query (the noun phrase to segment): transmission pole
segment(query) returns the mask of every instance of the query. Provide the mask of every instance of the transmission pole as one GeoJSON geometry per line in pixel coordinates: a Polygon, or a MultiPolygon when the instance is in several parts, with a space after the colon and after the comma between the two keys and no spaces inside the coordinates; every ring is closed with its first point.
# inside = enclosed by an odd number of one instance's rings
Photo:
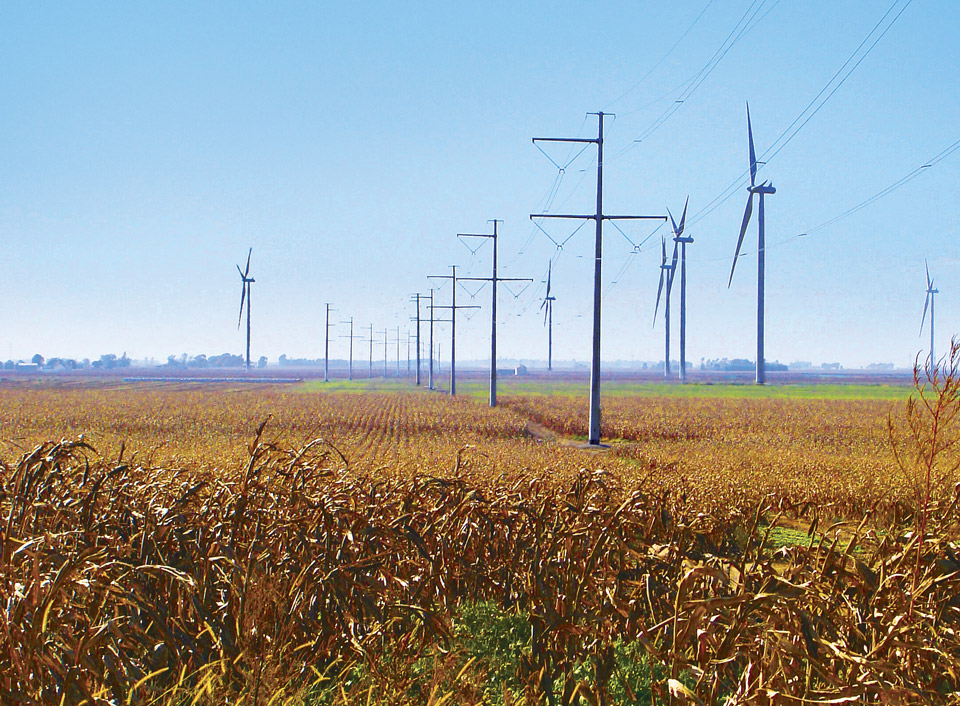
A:
{"type": "Polygon", "coordinates": [[[324,370],[324,381],[325,383],[329,381],[329,335],[331,326],[330,319],[331,306],[329,302],[325,304],[326,310],[325,343],[324,370]]]}
{"type": "Polygon", "coordinates": [[[604,220],[638,220],[643,219],[666,220],[666,216],[611,216],[603,214],[602,199],[603,153],[603,120],[605,112],[589,113],[598,116],[598,134],[596,138],[533,138],[533,142],[560,142],[597,144],[597,174],[596,211],[593,215],[553,214],[531,214],[531,219],[542,218],[557,218],[587,220],[595,220],[595,237],[592,355],[590,389],[589,444],[597,447],[600,443],[601,431],[600,398],[601,305],[602,228],[604,220]]]}
{"type": "Polygon", "coordinates": [[[416,307],[416,313],[415,317],[411,317],[416,323],[416,332],[415,336],[416,348],[416,366],[415,385],[421,386],[421,329],[420,325],[421,321],[421,309],[420,307],[421,293],[415,293],[411,301],[415,301],[416,307]]]}
{"type": "Polygon", "coordinates": [[[407,332],[407,378],[411,377],[410,376],[411,370],[411,334],[409,330],[407,332]]]}
{"type": "Polygon", "coordinates": [[[349,338],[349,357],[348,380],[352,381],[353,369],[353,343],[355,338],[363,338],[359,335],[354,336],[354,318],[352,317],[347,321],[342,321],[341,324],[349,324],[350,328],[350,332],[348,336],[341,336],[341,338],[349,338]]]}
{"type": "Polygon", "coordinates": [[[457,274],[456,276],[457,265],[451,265],[452,275],[434,276],[429,277],[432,279],[450,279],[452,284],[451,291],[451,305],[447,306],[435,306],[432,308],[451,309],[451,331],[450,396],[456,396],[456,312],[460,309],[477,309],[481,307],[477,306],[457,305],[456,300],[457,274]]]}
{"type": "MultiPolygon", "coordinates": [[[[399,379],[401,375],[400,355],[401,345],[400,328],[398,325],[396,328],[396,336],[395,340],[396,344],[396,370],[397,378],[399,379]]],[[[409,352],[409,339],[408,341],[408,354],[409,352]]],[[[409,362],[409,354],[408,356],[408,364],[409,362]]]]}
{"type": "Polygon", "coordinates": [[[386,327],[383,331],[384,357],[383,377],[387,379],[388,347],[388,330],[386,327]]]}
{"type": "Polygon", "coordinates": [[[429,357],[428,388],[434,391],[434,324],[435,320],[434,309],[434,288],[430,289],[430,316],[429,339],[429,357]]]}
{"type": "Polygon", "coordinates": [[[493,223],[493,232],[489,234],[458,234],[458,238],[485,238],[492,239],[493,250],[492,261],[492,276],[488,278],[465,277],[459,279],[469,281],[479,281],[490,282],[492,286],[491,315],[491,360],[489,390],[489,404],[492,408],[497,406],[497,290],[498,281],[518,281],[533,282],[528,278],[499,278],[497,272],[498,236],[498,224],[503,222],[494,218],[487,222],[493,223]]]}
{"type": "Polygon", "coordinates": [[[369,332],[368,339],[369,343],[368,378],[373,378],[373,346],[374,342],[373,333],[373,326],[372,322],[369,326],[369,332]]]}

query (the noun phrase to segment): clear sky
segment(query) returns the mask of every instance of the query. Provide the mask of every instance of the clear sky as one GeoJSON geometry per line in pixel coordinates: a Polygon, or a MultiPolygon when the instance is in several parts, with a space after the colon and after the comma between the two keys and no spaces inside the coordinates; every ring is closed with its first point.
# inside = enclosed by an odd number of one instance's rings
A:
{"type": "MultiPolygon", "coordinates": [[[[594,226],[586,225],[560,250],[528,220],[534,211],[589,212],[594,208],[595,150],[591,147],[567,166],[554,199],[548,198],[559,171],[531,142],[532,136],[596,136],[595,110],[607,111],[604,203],[609,213],[678,214],[689,194],[688,359],[755,356],[756,228],[751,226],[731,289],[726,283],[747,192],[740,188],[708,213],[700,212],[747,170],[745,102],[750,101],[757,152],[764,154],[819,93],[825,98],[899,12],[904,11],[827,102],[760,172],[778,188],[767,200],[767,359],[910,364],[929,338],[918,334],[925,295],[924,258],[936,281],[937,344],[942,352],[960,322],[960,153],[947,157],[883,199],[828,227],[795,239],[893,184],[960,139],[960,4],[943,0],[898,0],[865,1],[691,0],[687,2],[323,2],[1,3],[0,8],[0,299],[0,359],[41,354],[93,358],[108,352],[136,357],[243,351],[243,334],[236,329],[241,284],[235,267],[253,246],[253,356],[323,356],[323,302],[333,302],[337,322],[353,316],[359,326],[409,330],[409,296],[457,263],[465,276],[486,276],[490,266],[489,245],[472,254],[454,235],[485,231],[489,218],[501,218],[500,274],[537,280],[517,297],[504,289],[500,301],[502,357],[546,358],[546,335],[538,309],[548,262],[553,257],[555,358],[588,360],[594,226]]],[[[663,321],[652,328],[663,229],[633,253],[652,225],[604,229],[604,359],[658,360],[663,357],[663,321]]],[[[461,288],[457,301],[485,307],[458,324],[458,357],[479,359],[488,353],[489,289],[472,298],[461,288]]],[[[543,223],[559,242],[576,224],[543,223]]],[[[564,165],[570,148],[543,146],[553,160],[564,165]]],[[[336,338],[330,356],[346,357],[346,340],[336,338]]],[[[449,284],[436,295],[447,304],[449,284]]]]}

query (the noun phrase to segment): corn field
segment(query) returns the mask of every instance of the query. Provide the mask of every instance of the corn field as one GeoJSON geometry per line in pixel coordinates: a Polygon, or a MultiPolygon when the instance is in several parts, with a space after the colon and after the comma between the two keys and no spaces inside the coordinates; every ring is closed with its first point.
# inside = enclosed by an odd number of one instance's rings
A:
{"type": "Polygon", "coordinates": [[[4,388],[0,393],[4,439],[0,496],[0,698],[10,704],[318,704],[381,703],[671,704],[946,703],[960,700],[960,511],[956,416],[960,409],[960,350],[940,370],[917,373],[918,392],[905,407],[873,403],[619,400],[605,410],[605,432],[618,437],[609,452],[600,456],[532,433],[529,420],[563,434],[576,433],[580,413],[562,398],[506,398],[503,410],[424,394],[312,395],[282,390],[4,388]],[[523,619],[508,677],[491,693],[492,664],[464,647],[462,615],[473,604],[523,619]],[[634,680],[624,653],[649,668],[646,680],[634,680]]]}

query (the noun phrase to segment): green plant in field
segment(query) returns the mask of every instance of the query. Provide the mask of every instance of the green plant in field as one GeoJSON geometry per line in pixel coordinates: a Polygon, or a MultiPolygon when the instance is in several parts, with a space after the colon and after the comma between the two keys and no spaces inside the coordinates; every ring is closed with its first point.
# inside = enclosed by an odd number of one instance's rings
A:
{"type": "Polygon", "coordinates": [[[531,635],[529,617],[521,612],[506,612],[491,602],[469,602],[461,605],[458,616],[455,621],[454,634],[468,656],[476,658],[487,669],[484,691],[493,703],[502,703],[505,689],[516,695],[523,688],[517,677],[521,654],[529,650],[531,635]]]}

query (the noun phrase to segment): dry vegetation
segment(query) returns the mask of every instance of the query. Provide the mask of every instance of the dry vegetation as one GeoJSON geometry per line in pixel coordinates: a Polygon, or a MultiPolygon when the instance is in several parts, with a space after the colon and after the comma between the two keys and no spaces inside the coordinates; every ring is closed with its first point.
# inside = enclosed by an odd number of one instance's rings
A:
{"type": "Polygon", "coordinates": [[[944,369],[923,381],[913,402],[890,419],[883,403],[615,399],[605,408],[607,429],[623,439],[600,456],[530,436],[527,418],[567,434],[580,431],[579,409],[566,399],[510,398],[502,411],[424,394],[308,395],[290,391],[185,389],[5,389],[0,392],[0,418],[5,442],[0,493],[0,699],[5,703],[172,704],[497,703],[942,703],[957,699],[960,682],[960,564],[956,545],[960,500],[956,479],[960,349],[944,369]]]}

